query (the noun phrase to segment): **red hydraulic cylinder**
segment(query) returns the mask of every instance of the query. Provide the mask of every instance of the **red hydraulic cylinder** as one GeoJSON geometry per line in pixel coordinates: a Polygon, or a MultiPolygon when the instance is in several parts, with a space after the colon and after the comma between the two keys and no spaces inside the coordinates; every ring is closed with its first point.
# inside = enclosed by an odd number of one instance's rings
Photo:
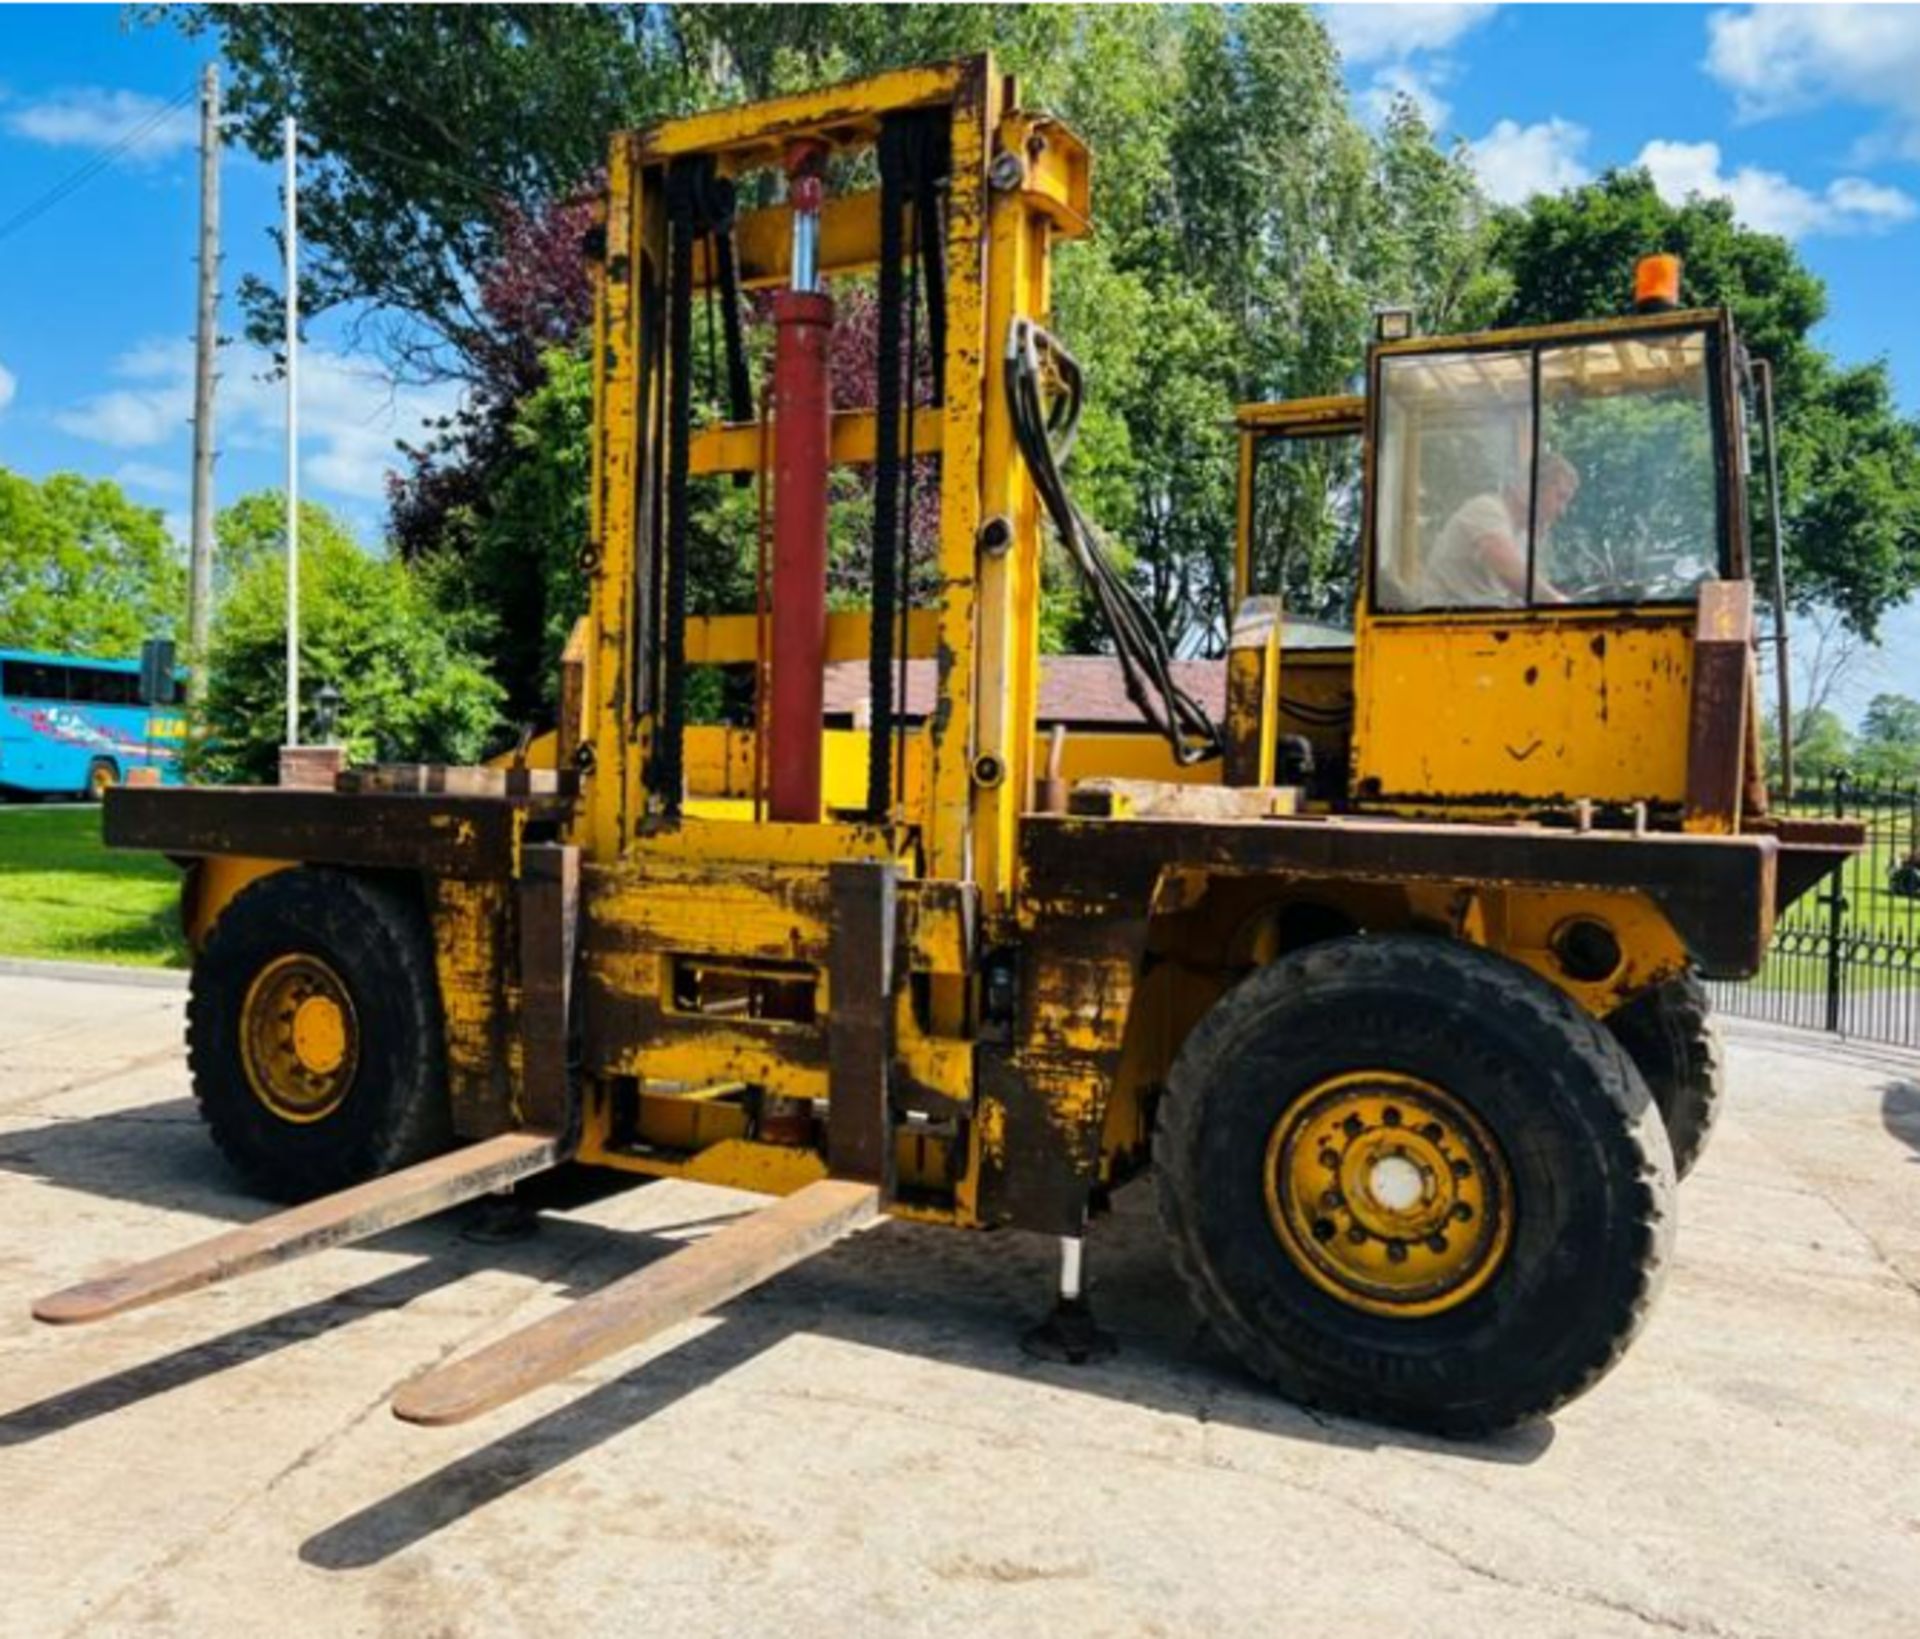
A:
{"type": "Polygon", "coordinates": [[[834,304],[828,295],[814,290],[788,289],[776,292],[771,302],[776,330],[772,399],[774,443],[771,645],[769,817],[775,821],[814,823],[821,820],[828,496],[831,398],[829,356],[834,304]]]}

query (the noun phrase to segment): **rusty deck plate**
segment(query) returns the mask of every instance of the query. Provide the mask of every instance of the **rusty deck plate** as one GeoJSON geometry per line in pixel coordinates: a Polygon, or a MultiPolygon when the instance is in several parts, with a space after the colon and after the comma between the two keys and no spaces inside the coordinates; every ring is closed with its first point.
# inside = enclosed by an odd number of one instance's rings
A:
{"type": "Polygon", "coordinates": [[[877,1217],[880,1193],[873,1185],[840,1179],[818,1181],[459,1361],[419,1376],[401,1388],[392,1402],[395,1415],[405,1421],[432,1426],[463,1422],[642,1342],[672,1326],[706,1312],[800,1262],[877,1217]]]}
{"type": "Polygon", "coordinates": [[[302,1205],[192,1245],[50,1294],[33,1303],[34,1318],[50,1324],[67,1325],[96,1321],[324,1249],[357,1241],[433,1214],[559,1164],[565,1154],[561,1141],[552,1134],[524,1131],[499,1136],[302,1205]]]}
{"type": "Polygon", "coordinates": [[[106,793],[103,836],[110,847],[152,850],[176,856],[235,855],[376,869],[417,869],[460,878],[507,878],[514,874],[516,838],[526,819],[563,813],[566,804],[555,798],[449,794],[374,794],[268,787],[121,787],[106,793]]]}

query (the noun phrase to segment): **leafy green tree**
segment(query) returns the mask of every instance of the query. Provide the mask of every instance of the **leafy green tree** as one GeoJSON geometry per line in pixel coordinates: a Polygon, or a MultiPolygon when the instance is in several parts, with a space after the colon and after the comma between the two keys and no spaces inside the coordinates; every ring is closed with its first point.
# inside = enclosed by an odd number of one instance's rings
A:
{"type": "Polygon", "coordinates": [[[446,514],[437,545],[418,560],[417,569],[439,606],[453,612],[480,638],[494,675],[503,685],[505,710],[516,723],[539,718],[557,696],[559,655],[574,622],[585,609],[586,587],[579,556],[588,538],[592,401],[591,366],[583,356],[556,347],[545,355],[546,380],[513,407],[507,423],[504,453],[487,466],[487,483],[446,514]]]}
{"type": "Polygon", "coordinates": [[[1889,781],[1911,782],[1920,776],[1920,701],[1898,693],[1879,693],[1872,698],[1861,720],[1854,767],[1858,773],[1870,778],[1889,781]]]}
{"type": "Polygon", "coordinates": [[[38,482],[0,467],[0,645],[118,657],[134,654],[146,638],[170,633],[184,611],[184,566],[157,510],[134,505],[114,483],[61,472],[38,482]]]}
{"type": "MultiPolygon", "coordinates": [[[[572,584],[575,538],[485,538],[489,516],[526,517],[528,497],[501,498],[537,460],[506,428],[551,372],[525,369],[527,339],[564,340],[548,321],[578,313],[584,270],[540,224],[600,167],[609,131],[691,109],[988,48],[1023,81],[1023,100],[1061,113],[1094,147],[1098,241],[1066,248],[1057,265],[1057,327],[1088,369],[1091,403],[1071,477],[1089,513],[1107,527],[1171,637],[1186,650],[1217,648],[1226,636],[1234,514],[1232,407],[1241,400],[1339,391],[1362,360],[1371,308],[1382,300],[1417,305],[1430,323],[1472,323],[1505,289],[1486,271],[1478,199],[1462,153],[1440,153],[1410,102],[1397,109],[1377,142],[1352,116],[1337,57],[1317,16],[1299,7],[617,5],[558,15],[534,9],[169,7],[190,28],[215,30],[235,71],[231,101],[242,140],[271,158],[282,112],[296,110],[312,149],[305,190],[314,305],[365,304],[397,320],[383,335],[391,360],[412,372],[457,374],[480,385],[479,419],[430,456],[396,497],[396,527],[408,557],[439,555],[471,572],[467,607],[491,613],[516,714],[543,688],[533,654],[552,640],[542,597],[521,596],[542,567],[572,584]],[[532,559],[511,571],[487,559],[494,545],[532,559]]],[[[1315,528],[1288,560],[1288,590],[1298,604],[1337,610],[1351,593],[1351,544],[1324,520],[1353,485],[1353,456],[1321,462],[1299,516],[1315,528]]],[[[1061,563],[1048,566],[1047,642],[1086,647],[1101,640],[1061,563]]],[[[253,290],[264,337],[278,320],[268,290],[253,290]]],[[[858,541],[834,561],[857,573],[858,541]]]]}
{"type": "MultiPolygon", "coordinates": [[[[1822,708],[1794,712],[1794,762],[1797,791],[1830,778],[1837,771],[1854,769],[1856,748],[1854,737],[1836,712],[1822,708]]],[[[1772,781],[1777,783],[1779,774],[1779,750],[1777,720],[1770,712],[1762,724],[1763,756],[1772,781]]]]}
{"type": "MultiPolygon", "coordinates": [[[[500,690],[473,649],[473,629],[436,606],[423,580],[397,560],[370,555],[331,517],[315,518],[311,536],[303,508],[301,554],[301,682],[308,733],[316,694],[329,684],[342,696],[336,734],[354,759],[474,762],[499,728],[500,690]]],[[[242,558],[217,608],[210,644],[208,680],[196,774],[205,779],[271,781],[284,734],[286,601],[283,543],[255,537],[256,550],[242,558]]],[[[223,523],[271,517],[273,497],[250,497],[223,514],[223,523]]]]}
{"type": "MultiPolygon", "coordinates": [[[[976,51],[1002,38],[1038,58],[1065,35],[1068,7],[702,5],[626,4],[554,8],[527,4],[383,6],[162,5],[145,8],[148,18],[170,17],[189,33],[216,35],[229,70],[229,129],[257,156],[278,163],[283,115],[297,115],[302,143],[303,306],[309,318],[337,306],[373,307],[387,320],[371,335],[394,365],[421,377],[483,379],[520,339],[502,331],[479,297],[483,271],[497,264],[520,218],[570,194],[602,168],[612,133],[681,113],[886,66],[976,51]]],[[[253,338],[268,348],[279,345],[278,295],[257,278],[241,287],[253,338]]]]}
{"type": "MultiPolygon", "coordinates": [[[[284,566],[286,523],[286,498],[283,490],[269,489],[249,493],[222,509],[215,517],[214,583],[216,603],[259,562],[270,557],[284,566]]],[[[303,564],[309,552],[331,552],[341,547],[358,547],[353,535],[335,514],[317,501],[300,501],[300,540],[303,564]]]]}
{"type": "Polygon", "coordinates": [[[1833,606],[1862,636],[1873,637],[1882,615],[1920,589],[1920,426],[1898,414],[1884,364],[1841,367],[1810,338],[1826,309],[1826,289],[1784,239],[1740,227],[1728,202],[1695,198],[1677,207],[1662,200],[1646,172],[1611,171],[1591,184],[1498,213],[1491,255],[1511,279],[1511,293],[1496,317],[1503,323],[1549,322],[1620,312],[1627,306],[1635,261],[1655,251],[1677,252],[1684,260],[1687,302],[1730,307],[1750,351],[1771,361],[1775,372],[1789,583],[1796,607],[1833,606]]]}

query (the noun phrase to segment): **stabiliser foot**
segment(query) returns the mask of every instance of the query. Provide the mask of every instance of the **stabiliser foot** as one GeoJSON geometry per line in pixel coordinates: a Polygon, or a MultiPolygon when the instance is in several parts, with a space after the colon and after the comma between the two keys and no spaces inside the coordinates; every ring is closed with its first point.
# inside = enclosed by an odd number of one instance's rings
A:
{"type": "Polygon", "coordinates": [[[515,1192],[509,1191],[482,1197],[459,1232],[462,1240],[483,1245],[498,1245],[522,1242],[537,1234],[539,1227],[539,1213],[515,1192]]]}
{"type": "Polygon", "coordinates": [[[1061,1301],[1045,1320],[1023,1333],[1020,1342],[1023,1352],[1035,1359],[1074,1365],[1082,1365],[1110,1359],[1119,1351],[1116,1339],[1095,1324],[1090,1307],[1083,1299],[1072,1302],[1061,1301]]]}
{"type": "Polygon", "coordinates": [[[1049,1317],[1021,1335],[1021,1349],[1031,1358],[1079,1366],[1108,1359],[1118,1353],[1117,1339],[1097,1326],[1083,1288],[1083,1241],[1081,1237],[1062,1237],[1059,1296],[1049,1317]]]}

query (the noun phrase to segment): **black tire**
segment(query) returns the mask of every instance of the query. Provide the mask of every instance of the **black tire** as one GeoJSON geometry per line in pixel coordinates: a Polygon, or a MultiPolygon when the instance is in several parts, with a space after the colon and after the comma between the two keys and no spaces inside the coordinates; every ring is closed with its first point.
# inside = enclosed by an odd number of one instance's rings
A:
{"type": "Polygon", "coordinates": [[[1647,992],[1608,1017],[1606,1023],[1633,1060],[1661,1113],[1673,1154],[1676,1176],[1684,1180],[1701,1157],[1722,1105],[1725,1081],[1724,1056],[1705,987],[1696,975],[1688,974],[1647,992]]]}
{"type": "Polygon", "coordinates": [[[1592,1386],[1622,1355],[1649,1312],[1664,1274],[1674,1233],[1672,1164],[1665,1135],[1644,1084],[1615,1040],[1573,1002],[1537,976],[1495,955],[1433,937],[1356,937],[1315,945],[1263,968],[1222,999],[1183,1044],[1159,1111],[1154,1150],[1159,1204],[1178,1271],[1196,1306],[1238,1360],[1290,1398],[1332,1410],[1452,1435],[1477,1435],[1545,1414],[1592,1386]],[[1268,1205],[1269,1136],[1296,1101],[1333,1077],[1380,1070],[1441,1086],[1492,1136],[1512,1181],[1508,1243],[1482,1284],[1436,1314],[1376,1313],[1343,1300],[1307,1276],[1276,1230],[1268,1205]]]}
{"type": "Polygon", "coordinates": [[[200,1112],[220,1150],[257,1190],[278,1200],[299,1201],[329,1193],[438,1153],[451,1143],[442,1016],[429,929],[420,908],[398,889],[338,870],[303,867],[263,877],[224,908],[192,970],[187,1019],[188,1057],[200,1112]],[[340,979],[351,1005],[353,1051],[336,1104],[311,1119],[288,1119],[255,1089],[242,1027],[255,982],[288,958],[316,959],[340,979]]]}

